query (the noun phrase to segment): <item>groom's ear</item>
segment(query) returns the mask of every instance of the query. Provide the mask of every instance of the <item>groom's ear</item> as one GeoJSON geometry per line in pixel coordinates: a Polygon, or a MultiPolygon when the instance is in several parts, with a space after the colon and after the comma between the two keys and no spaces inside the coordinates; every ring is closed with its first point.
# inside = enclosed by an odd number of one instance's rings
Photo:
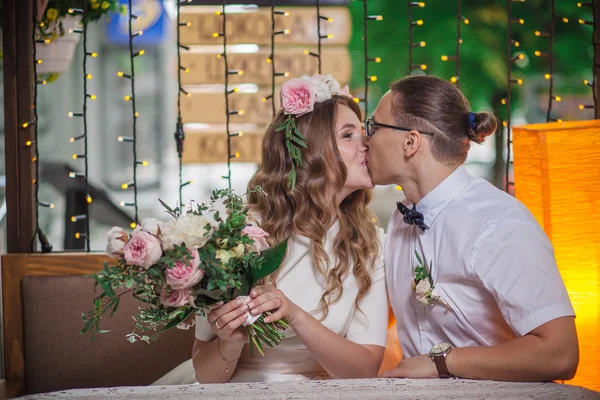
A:
{"type": "Polygon", "coordinates": [[[403,148],[405,156],[409,157],[415,154],[418,150],[421,145],[422,138],[420,132],[414,130],[409,131],[403,144],[403,148]]]}

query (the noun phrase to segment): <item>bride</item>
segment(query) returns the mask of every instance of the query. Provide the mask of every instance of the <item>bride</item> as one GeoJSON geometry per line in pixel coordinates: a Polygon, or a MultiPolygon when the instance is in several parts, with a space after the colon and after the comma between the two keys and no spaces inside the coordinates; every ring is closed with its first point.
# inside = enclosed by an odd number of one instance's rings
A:
{"type": "Polygon", "coordinates": [[[249,184],[249,188],[261,187],[266,195],[252,194],[249,199],[250,213],[270,235],[266,240],[271,246],[289,237],[287,254],[281,267],[251,292],[248,305],[235,300],[211,309],[206,318],[197,317],[192,360],[197,382],[205,383],[300,380],[307,379],[376,377],[383,356],[387,330],[388,310],[382,252],[383,231],[375,227],[373,214],[367,208],[373,187],[366,164],[366,151],[358,106],[331,76],[314,76],[289,80],[281,88],[283,106],[266,131],[262,146],[262,163],[249,184]],[[251,355],[246,331],[242,325],[248,316],[266,312],[274,312],[265,322],[286,318],[290,325],[281,344],[275,348],[264,347],[265,356],[251,355]],[[301,135],[293,132],[294,122],[301,135]]]}

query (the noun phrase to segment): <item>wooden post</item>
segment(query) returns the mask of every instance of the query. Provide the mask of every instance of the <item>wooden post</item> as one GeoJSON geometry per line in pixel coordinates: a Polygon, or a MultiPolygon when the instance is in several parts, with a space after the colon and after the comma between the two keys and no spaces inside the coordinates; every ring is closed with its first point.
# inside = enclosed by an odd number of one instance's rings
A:
{"type": "Polygon", "coordinates": [[[593,67],[594,82],[593,91],[594,103],[595,119],[600,119],[600,104],[597,103],[600,99],[600,0],[593,0],[593,24],[594,22],[593,41],[594,52],[593,67]]]}
{"type": "Polygon", "coordinates": [[[26,142],[34,140],[34,131],[31,123],[25,129],[22,124],[33,121],[33,86],[35,82],[33,71],[33,14],[34,0],[4,0],[3,6],[4,98],[5,124],[6,193],[7,205],[7,245],[9,253],[18,253],[33,252],[36,226],[35,205],[35,166],[33,160],[35,142],[28,146],[26,142]]]}

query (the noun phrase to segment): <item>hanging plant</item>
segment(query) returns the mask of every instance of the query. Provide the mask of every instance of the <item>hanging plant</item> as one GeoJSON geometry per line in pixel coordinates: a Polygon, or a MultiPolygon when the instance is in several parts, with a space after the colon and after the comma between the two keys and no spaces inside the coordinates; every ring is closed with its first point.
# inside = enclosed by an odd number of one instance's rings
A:
{"type": "MultiPolygon", "coordinates": [[[[39,39],[44,40],[48,39],[53,40],[61,36],[65,35],[65,29],[63,25],[63,19],[71,15],[70,10],[83,8],[83,0],[49,0],[42,18],[38,25],[39,33],[39,39]]],[[[112,12],[126,13],[127,9],[125,5],[120,5],[118,0],[88,0],[86,17],[88,23],[96,21],[112,12]]]]}
{"type": "MultiPolygon", "coordinates": [[[[127,6],[119,4],[119,0],[37,0],[35,4],[37,11],[36,38],[36,56],[38,61],[37,70],[37,80],[49,83],[57,79],[60,75],[68,70],[72,62],[76,46],[81,37],[79,30],[82,26],[83,17],[88,24],[116,12],[127,14],[127,6]],[[85,15],[80,11],[87,7],[85,15]]],[[[0,0],[0,11],[4,1],[0,0]]]]}
{"type": "MultiPolygon", "coordinates": [[[[69,10],[74,9],[83,9],[83,0],[38,0],[36,4],[38,8],[38,19],[39,39],[43,40],[48,39],[52,40],[64,35],[65,31],[62,23],[64,18],[70,16],[69,10]]],[[[126,5],[120,5],[118,0],[87,0],[87,23],[96,21],[112,12],[119,12],[124,14],[128,11],[126,5]]],[[[0,0],[0,12],[2,9],[3,0],[0,0]]],[[[0,17],[0,29],[2,26],[2,20],[0,17]]]]}

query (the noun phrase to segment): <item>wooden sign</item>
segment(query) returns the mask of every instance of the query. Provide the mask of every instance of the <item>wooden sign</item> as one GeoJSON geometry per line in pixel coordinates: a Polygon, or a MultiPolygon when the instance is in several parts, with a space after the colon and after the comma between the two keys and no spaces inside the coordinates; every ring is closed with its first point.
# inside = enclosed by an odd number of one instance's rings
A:
{"type": "MultiPolygon", "coordinates": [[[[227,44],[247,44],[270,45],[272,31],[271,8],[260,8],[256,11],[245,13],[227,13],[227,44]]],[[[215,10],[221,9],[213,7],[183,7],[187,11],[180,16],[182,21],[192,25],[181,29],[180,38],[181,43],[185,45],[216,45],[224,43],[222,37],[215,38],[212,34],[222,32],[223,22],[223,16],[215,14],[215,10]]],[[[292,44],[315,45],[318,40],[316,7],[281,7],[285,11],[289,11],[289,16],[275,15],[276,30],[289,30],[289,34],[276,35],[276,44],[292,44]]],[[[321,15],[332,19],[332,22],[321,20],[321,35],[334,35],[322,41],[324,45],[336,45],[347,44],[350,39],[352,23],[348,9],[344,7],[321,7],[321,15]]]]}
{"type": "MultiPolygon", "coordinates": [[[[267,61],[271,53],[269,48],[262,48],[256,53],[245,54],[229,53],[227,57],[229,69],[242,70],[244,75],[229,75],[229,84],[246,83],[254,83],[260,85],[270,85],[272,77],[272,66],[267,61]]],[[[217,54],[182,52],[181,59],[182,66],[190,70],[186,73],[181,73],[182,85],[217,84],[224,84],[224,58],[217,58],[217,54]]],[[[316,57],[304,54],[304,48],[291,47],[275,48],[275,62],[276,72],[289,72],[289,77],[277,76],[275,81],[278,86],[292,77],[298,77],[304,74],[312,75],[318,71],[318,61],[316,57]]],[[[322,63],[321,69],[323,74],[332,73],[337,80],[343,84],[350,80],[351,68],[350,54],[346,47],[323,47],[321,59],[322,63]]],[[[316,52],[316,48],[310,47],[305,50],[316,52]]]]}
{"type": "MultiPolygon", "coordinates": [[[[222,93],[193,93],[190,97],[182,96],[181,103],[181,114],[184,123],[192,123],[190,122],[213,124],[224,124],[226,120],[225,95],[222,93]]],[[[272,121],[272,111],[270,99],[263,103],[263,99],[271,94],[270,89],[261,89],[256,93],[235,93],[229,95],[229,110],[243,110],[243,114],[230,115],[230,123],[253,123],[266,125],[272,121]]],[[[279,88],[276,88],[275,96],[276,104],[276,110],[280,108],[279,88]]]]}
{"type": "MultiPolygon", "coordinates": [[[[186,136],[183,157],[183,163],[215,163],[226,162],[228,157],[227,144],[227,136],[225,132],[190,132],[186,131],[186,136]]],[[[232,154],[236,156],[230,160],[233,162],[247,162],[260,163],[261,159],[261,150],[263,133],[245,133],[241,136],[232,137],[231,142],[232,154]]]]}

